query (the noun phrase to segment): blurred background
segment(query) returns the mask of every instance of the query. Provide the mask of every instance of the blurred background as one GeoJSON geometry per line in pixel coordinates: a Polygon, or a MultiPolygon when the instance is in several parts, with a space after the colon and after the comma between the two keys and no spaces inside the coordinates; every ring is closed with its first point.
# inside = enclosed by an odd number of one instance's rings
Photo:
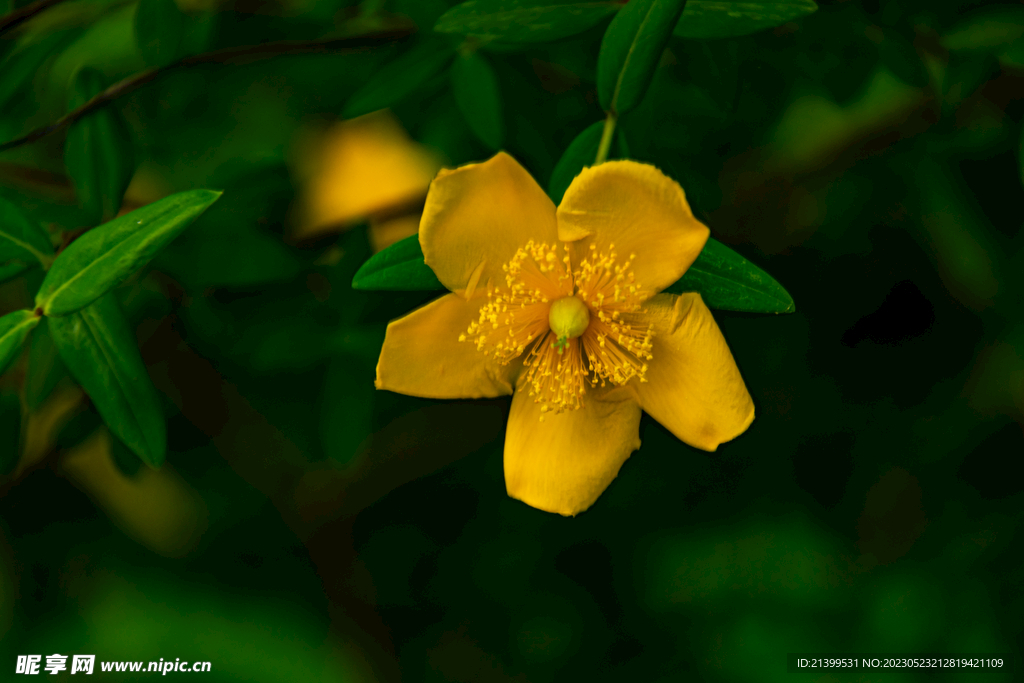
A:
{"type": "MultiPolygon", "coordinates": [[[[224,189],[224,196],[146,270],[117,290],[167,411],[168,463],[157,471],[124,456],[62,366],[44,332],[0,381],[0,667],[10,672],[20,654],[95,654],[99,660],[206,660],[208,681],[917,681],[1020,680],[1024,580],[1020,528],[1024,495],[1024,255],[1021,120],[1024,115],[1024,9],[1019,4],[925,0],[820,2],[817,12],[747,36],[713,39],[673,38],[643,105],[620,121],[629,156],[657,165],[680,182],[711,234],[772,274],[797,301],[792,316],[715,313],[758,408],[750,431],[711,454],[689,448],[645,415],[638,450],[594,507],[573,520],[537,511],[505,496],[501,456],[508,401],[424,401],[373,390],[374,369],[386,322],[433,298],[433,293],[353,292],[351,276],[373,252],[413,232],[434,171],[510,151],[544,187],[568,142],[602,116],[594,88],[596,57],[608,17],[578,35],[539,44],[490,43],[477,52],[497,75],[501,127],[483,131],[463,116],[448,68],[464,37],[431,32],[446,1],[178,0],[181,43],[166,55],[137,20],[137,1],[68,0],[0,37],[0,142],[15,138],[66,113],[74,73],[88,65],[112,82],[180,57],[225,49],[222,56],[168,71],[112,104],[128,124],[136,169],[125,199],[126,210],[190,187],[224,189]],[[1016,657],[1016,672],[786,674],[787,652],[1007,652],[1016,657]]],[[[55,231],[83,227],[56,134],[0,154],[0,194],[55,231]]],[[[31,273],[0,285],[0,314],[29,305],[40,275],[31,273]]]]}

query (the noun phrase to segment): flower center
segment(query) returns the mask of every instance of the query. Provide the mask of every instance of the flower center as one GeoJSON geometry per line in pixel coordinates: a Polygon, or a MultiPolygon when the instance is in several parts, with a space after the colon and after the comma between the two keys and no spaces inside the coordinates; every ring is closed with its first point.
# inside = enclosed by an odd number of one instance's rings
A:
{"type": "Polygon", "coordinates": [[[586,330],[590,322],[590,314],[587,305],[576,296],[568,296],[557,300],[551,304],[548,318],[551,331],[558,337],[558,341],[563,348],[568,339],[574,339],[580,337],[586,330]]]}
{"type": "Polygon", "coordinates": [[[636,314],[643,300],[631,269],[634,256],[620,263],[611,244],[608,253],[599,253],[594,246],[574,271],[571,267],[567,244],[563,245],[565,254],[559,259],[557,246],[528,242],[504,267],[507,288],[490,288],[487,303],[481,307],[479,317],[459,339],[475,343],[478,349],[503,364],[524,355],[524,371],[519,383],[541,406],[541,414],[581,408],[587,382],[592,386],[621,385],[636,377],[643,383],[651,355],[652,330],[636,314]]]}

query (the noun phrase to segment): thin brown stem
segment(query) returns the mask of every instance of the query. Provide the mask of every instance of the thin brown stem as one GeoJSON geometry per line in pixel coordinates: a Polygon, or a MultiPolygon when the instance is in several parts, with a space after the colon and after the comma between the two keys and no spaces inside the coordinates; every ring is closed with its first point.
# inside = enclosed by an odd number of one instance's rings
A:
{"type": "Polygon", "coordinates": [[[35,0],[37,1],[13,11],[0,18],[0,36],[11,30],[43,11],[64,1],[65,0],[35,0]]]}
{"type": "Polygon", "coordinates": [[[66,114],[54,122],[36,129],[23,136],[0,145],[0,152],[34,142],[69,126],[87,114],[138,88],[168,72],[190,66],[213,63],[247,63],[261,59],[282,55],[356,50],[397,41],[414,33],[417,28],[410,23],[401,23],[380,31],[362,35],[311,41],[279,41],[253,45],[232,47],[187,57],[163,67],[151,68],[115,83],[76,109],[66,114]]]}

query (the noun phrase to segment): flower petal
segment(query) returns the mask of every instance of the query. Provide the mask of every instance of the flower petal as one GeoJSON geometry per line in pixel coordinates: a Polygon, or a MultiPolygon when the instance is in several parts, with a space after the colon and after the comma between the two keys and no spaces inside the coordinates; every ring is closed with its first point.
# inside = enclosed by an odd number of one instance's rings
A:
{"type": "Polygon", "coordinates": [[[432,268],[440,281],[451,291],[473,290],[476,286],[484,290],[489,286],[506,286],[502,268],[529,239],[554,245],[557,238],[554,205],[525,169],[508,154],[500,152],[488,161],[440,171],[430,186],[420,225],[420,240],[426,264],[432,268]]]}
{"type": "Polygon", "coordinates": [[[616,387],[609,390],[588,390],[583,408],[556,414],[546,413],[542,422],[540,407],[526,391],[517,389],[513,397],[505,440],[504,469],[508,495],[542,510],[572,517],[590,507],[616,476],[625,460],[640,446],[639,425],[641,411],[631,387],[616,387]]]}
{"type": "Polygon", "coordinates": [[[336,124],[320,135],[311,136],[300,147],[297,173],[306,177],[300,203],[296,237],[303,237],[333,231],[366,217],[412,203],[422,197],[440,165],[436,155],[412,140],[389,111],[383,110],[336,124]]]}
{"type": "Polygon", "coordinates": [[[640,312],[654,327],[652,355],[645,383],[634,382],[642,408],[681,440],[692,446],[713,452],[720,443],[731,440],[746,430],[754,419],[754,405],[726,342],[711,313],[697,292],[680,295],[659,294],[645,304],[640,312]]]}
{"type": "Polygon", "coordinates": [[[601,251],[607,251],[611,243],[622,260],[636,253],[632,268],[645,297],[653,295],[677,281],[698,256],[709,236],[709,230],[694,217],[680,185],[652,165],[629,161],[612,161],[585,169],[571,182],[557,210],[559,240],[573,243],[571,255],[574,268],[586,257],[592,243],[601,251]]]}
{"type": "Polygon", "coordinates": [[[376,388],[426,398],[479,398],[509,395],[521,366],[517,361],[504,366],[494,361],[469,342],[458,342],[459,336],[465,333],[471,322],[477,320],[480,307],[487,299],[481,296],[468,301],[455,294],[447,294],[389,324],[377,367],[376,388]]]}

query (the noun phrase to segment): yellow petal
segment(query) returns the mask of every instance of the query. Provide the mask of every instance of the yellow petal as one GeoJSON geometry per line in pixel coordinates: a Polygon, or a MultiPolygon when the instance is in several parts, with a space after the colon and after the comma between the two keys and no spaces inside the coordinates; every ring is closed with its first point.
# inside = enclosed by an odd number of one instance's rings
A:
{"type": "Polygon", "coordinates": [[[711,313],[697,292],[680,295],[659,294],[646,303],[641,312],[654,329],[652,355],[645,383],[633,382],[643,409],[685,443],[707,451],[714,451],[720,443],[731,440],[746,430],[754,419],[754,405],[726,342],[711,313]]]}
{"type": "Polygon", "coordinates": [[[617,475],[621,466],[640,443],[638,431],[641,411],[631,387],[616,387],[609,390],[588,390],[583,408],[556,414],[546,413],[542,422],[540,407],[526,391],[517,389],[513,397],[506,435],[504,454],[504,471],[508,495],[539,509],[568,516],[575,515],[591,506],[617,475]]]}
{"type": "Polygon", "coordinates": [[[681,186],[652,165],[629,161],[613,161],[584,169],[571,183],[557,209],[558,233],[561,240],[572,243],[571,255],[574,268],[586,257],[592,243],[601,251],[607,251],[612,243],[623,262],[636,253],[632,268],[645,298],[676,282],[697,257],[709,236],[709,229],[694,218],[681,186]]]}
{"type": "Polygon", "coordinates": [[[299,146],[298,173],[305,177],[300,199],[299,222],[296,232],[299,238],[339,229],[359,220],[422,200],[431,180],[440,167],[439,159],[426,148],[411,140],[395,117],[387,109],[334,125],[321,135],[315,135],[299,146]]]}
{"type": "Polygon", "coordinates": [[[458,341],[472,322],[477,320],[480,307],[487,299],[481,296],[469,301],[454,294],[447,294],[389,324],[377,367],[376,388],[414,396],[445,399],[493,397],[512,394],[513,380],[522,366],[516,362],[502,366],[477,349],[473,343],[458,341]]]}
{"type": "Polygon", "coordinates": [[[420,240],[426,264],[432,268],[440,281],[451,291],[464,291],[474,279],[474,286],[484,291],[489,286],[506,286],[502,267],[530,240],[554,244],[557,239],[554,205],[525,169],[508,154],[500,152],[488,161],[439,172],[430,186],[420,226],[420,240]]]}

